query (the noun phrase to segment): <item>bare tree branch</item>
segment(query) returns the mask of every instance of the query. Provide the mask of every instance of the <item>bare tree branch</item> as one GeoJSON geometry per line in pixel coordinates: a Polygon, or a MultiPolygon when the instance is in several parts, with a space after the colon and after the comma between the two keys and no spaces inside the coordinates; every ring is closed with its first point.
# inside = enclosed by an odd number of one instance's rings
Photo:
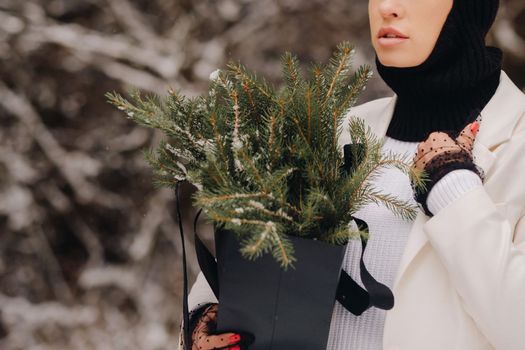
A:
{"type": "Polygon", "coordinates": [[[42,122],[40,117],[29,101],[22,95],[15,93],[0,81],[0,105],[19,119],[29,131],[51,162],[55,165],[57,169],[71,186],[75,193],[77,200],[82,203],[87,203],[96,200],[98,204],[105,206],[116,207],[122,207],[126,205],[124,200],[117,196],[100,190],[87,181],[86,177],[96,173],[99,165],[97,161],[85,155],[70,153],[66,152],[60,145],[42,122]],[[75,161],[76,156],[82,156],[81,164],[75,161]]]}

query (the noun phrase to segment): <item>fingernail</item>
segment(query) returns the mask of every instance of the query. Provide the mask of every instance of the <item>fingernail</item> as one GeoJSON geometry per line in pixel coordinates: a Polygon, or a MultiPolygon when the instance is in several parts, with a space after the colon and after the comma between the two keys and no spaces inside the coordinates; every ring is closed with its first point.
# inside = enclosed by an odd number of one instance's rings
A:
{"type": "Polygon", "coordinates": [[[479,131],[479,124],[477,121],[475,122],[471,125],[471,130],[474,135],[479,131]]]}
{"type": "Polygon", "coordinates": [[[239,334],[234,334],[236,335],[232,335],[229,339],[230,343],[234,343],[240,341],[241,338],[239,334]]]}
{"type": "Polygon", "coordinates": [[[238,345],[236,346],[228,348],[231,350],[240,350],[240,348],[238,345]]]}

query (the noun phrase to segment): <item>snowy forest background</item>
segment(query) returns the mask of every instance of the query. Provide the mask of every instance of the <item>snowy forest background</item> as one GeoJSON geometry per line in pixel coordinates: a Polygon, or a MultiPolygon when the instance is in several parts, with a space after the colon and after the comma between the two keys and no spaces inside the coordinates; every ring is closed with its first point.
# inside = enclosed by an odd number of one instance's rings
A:
{"type": "MultiPolygon", "coordinates": [[[[206,92],[209,74],[231,60],[239,60],[276,84],[280,75],[279,57],[286,50],[296,53],[303,62],[326,61],[339,41],[348,40],[358,45],[355,67],[364,63],[373,64],[373,50],[369,42],[367,0],[357,0],[0,0],[0,348],[8,350],[83,349],[172,349],[176,347],[181,313],[181,252],[172,191],[151,186],[151,174],[140,151],[157,144],[162,135],[134,124],[106,102],[104,93],[113,90],[125,92],[130,86],[161,94],[170,86],[189,96],[206,92]]],[[[502,8],[488,41],[505,51],[504,69],[521,88],[525,88],[525,2],[521,0],[502,0],[502,8]]],[[[376,74],[358,103],[391,93],[376,74]]],[[[189,241],[191,280],[195,277],[198,267],[189,241]]],[[[185,187],[186,219],[194,213],[188,206],[191,189],[185,187]]]]}

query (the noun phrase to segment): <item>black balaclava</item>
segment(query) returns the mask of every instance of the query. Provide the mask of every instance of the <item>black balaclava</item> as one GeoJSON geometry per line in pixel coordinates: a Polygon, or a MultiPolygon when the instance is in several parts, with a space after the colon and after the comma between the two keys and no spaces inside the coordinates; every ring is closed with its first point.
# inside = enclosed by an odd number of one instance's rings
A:
{"type": "Polygon", "coordinates": [[[376,66],[380,75],[398,97],[391,122],[386,133],[387,136],[404,141],[423,141],[433,131],[451,131],[458,132],[475,119],[491,98],[498,87],[501,70],[502,51],[498,48],[485,45],[485,37],[495,19],[499,4],[499,0],[454,0],[453,6],[446,20],[433,50],[428,58],[419,66],[402,68],[382,66],[376,54],[376,66]]]}

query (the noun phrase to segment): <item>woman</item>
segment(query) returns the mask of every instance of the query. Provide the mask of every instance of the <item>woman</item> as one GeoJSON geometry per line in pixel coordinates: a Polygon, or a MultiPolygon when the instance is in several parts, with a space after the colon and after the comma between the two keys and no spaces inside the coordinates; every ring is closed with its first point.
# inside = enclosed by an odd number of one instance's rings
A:
{"type": "MultiPolygon", "coordinates": [[[[357,318],[336,303],[330,330],[328,349],[463,349],[525,349],[525,338],[522,334],[525,317],[525,186],[519,178],[525,171],[525,110],[525,96],[501,69],[502,54],[499,49],[485,46],[484,40],[498,9],[498,0],[369,0],[369,19],[378,72],[396,94],[392,97],[375,100],[353,108],[348,119],[355,115],[365,119],[377,136],[384,137],[384,152],[414,153],[414,167],[427,170],[432,180],[426,193],[414,193],[408,178],[398,171],[385,171],[375,184],[400,198],[416,200],[422,208],[413,222],[403,221],[384,208],[372,204],[355,215],[365,220],[372,232],[365,259],[372,274],[393,289],[396,307],[388,311],[372,308],[357,318]]],[[[244,336],[234,333],[211,335],[218,306],[201,274],[190,294],[190,306],[194,311],[193,349],[241,349],[244,336]]],[[[360,243],[348,245],[343,268],[359,282],[358,265],[360,243]]],[[[342,134],[340,145],[351,142],[349,135],[342,134]]]]}

